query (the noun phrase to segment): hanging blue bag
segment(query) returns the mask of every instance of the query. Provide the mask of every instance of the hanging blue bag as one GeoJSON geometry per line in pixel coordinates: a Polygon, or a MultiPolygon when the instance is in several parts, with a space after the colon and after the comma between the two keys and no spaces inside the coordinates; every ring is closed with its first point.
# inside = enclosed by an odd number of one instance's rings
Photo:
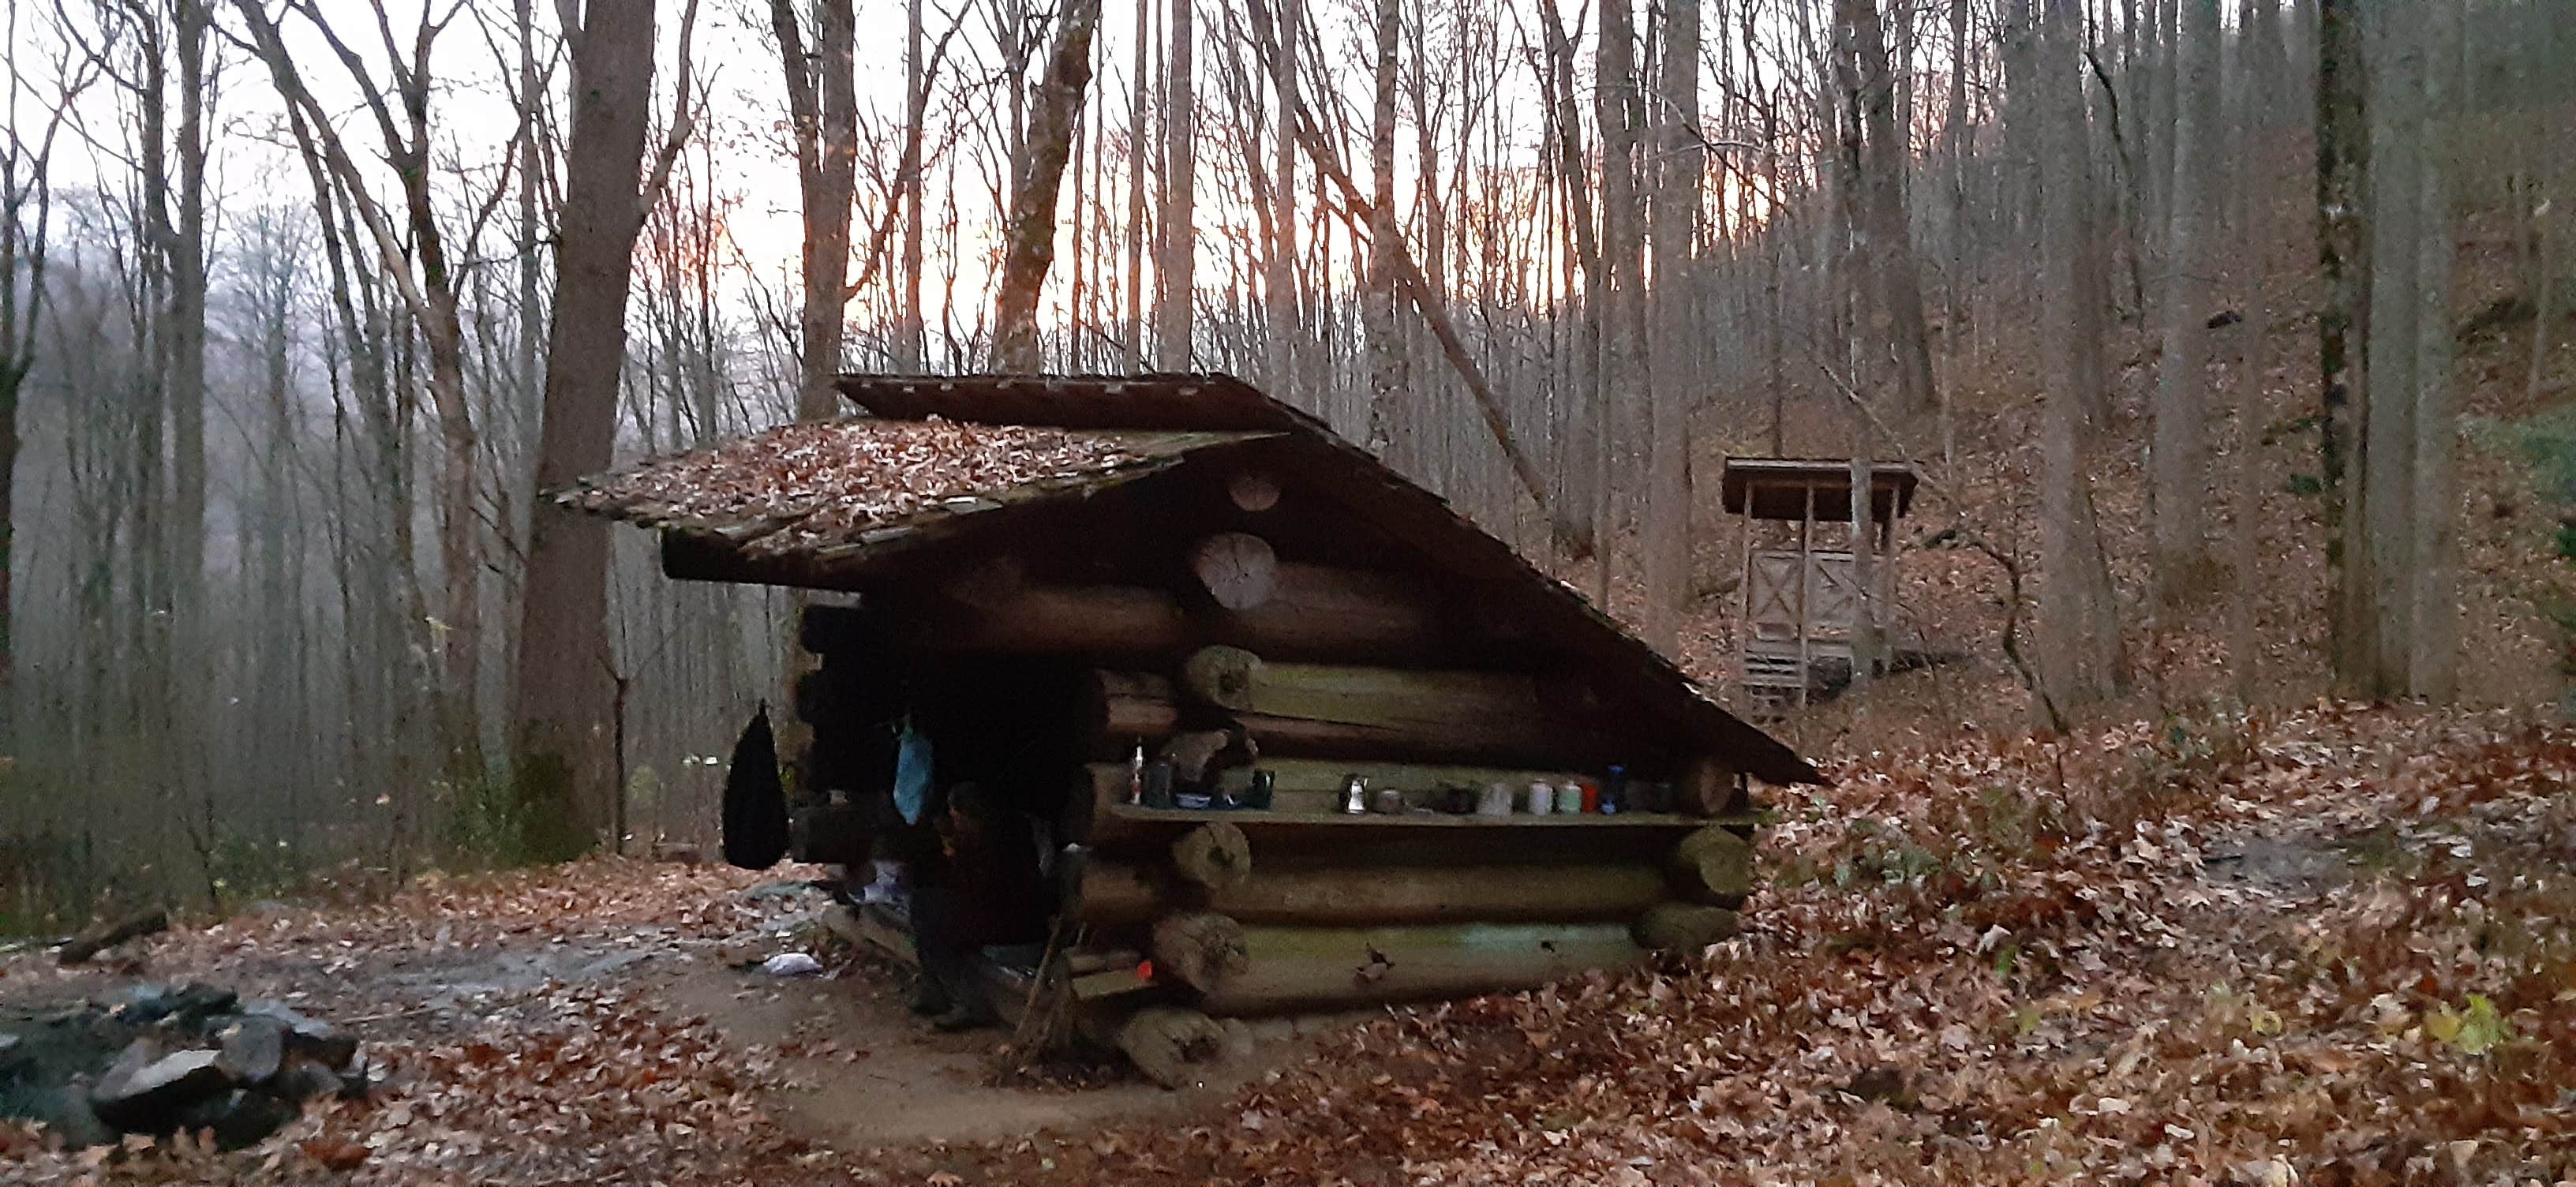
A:
{"type": "Polygon", "coordinates": [[[932,745],[927,735],[917,731],[908,715],[904,720],[897,745],[894,797],[899,814],[907,825],[920,823],[933,783],[934,774],[932,745]]]}

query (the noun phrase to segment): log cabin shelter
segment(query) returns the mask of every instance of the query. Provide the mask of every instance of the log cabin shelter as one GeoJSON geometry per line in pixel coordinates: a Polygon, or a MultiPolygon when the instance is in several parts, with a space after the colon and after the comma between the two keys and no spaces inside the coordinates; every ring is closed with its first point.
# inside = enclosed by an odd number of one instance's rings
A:
{"type": "Polygon", "coordinates": [[[1681,670],[1574,591],[1319,421],[1225,374],[1133,376],[844,376],[840,391],[868,415],[780,428],[581,481],[551,494],[562,504],[655,529],[669,577],[819,590],[799,632],[820,665],[796,690],[812,747],[788,756],[799,857],[856,866],[885,854],[895,823],[881,809],[899,730],[927,740],[939,785],[973,781],[1035,821],[1050,857],[1055,964],[1022,972],[1061,980],[1089,1013],[1162,1019],[1147,1045],[1190,1047],[1171,1024],[1521,988],[1724,934],[1750,885],[1751,781],[1818,783],[1819,773],[1786,746],[1707,699],[1681,670]]]}
{"type": "Polygon", "coordinates": [[[1878,559],[1892,555],[1893,523],[1908,512],[1918,479],[1910,465],[1875,462],[1868,467],[1868,532],[1864,536],[1854,515],[1855,467],[1850,459],[1729,457],[1722,470],[1722,501],[1726,512],[1745,516],[1737,641],[1739,677],[1748,711],[1765,719],[1807,706],[1819,690],[1848,681],[1853,667],[1853,627],[1866,599],[1876,621],[1886,623],[1891,612],[1889,564],[1873,565],[1866,595],[1856,577],[1855,542],[1864,541],[1878,559]]]}

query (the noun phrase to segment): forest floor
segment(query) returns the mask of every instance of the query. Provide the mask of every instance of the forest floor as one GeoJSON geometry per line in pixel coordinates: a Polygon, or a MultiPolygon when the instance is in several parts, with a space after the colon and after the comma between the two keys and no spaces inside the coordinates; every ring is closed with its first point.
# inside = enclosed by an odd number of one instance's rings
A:
{"type": "Polygon", "coordinates": [[[22,1182],[701,1183],[1838,1183],[1917,1182],[2556,1183],[2576,1176],[2576,730],[2542,711],[2412,712],[2321,706],[2107,729],[2049,742],[1981,738],[1833,760],[1833,787],[1778,792],[1748,933],[1689,960],[1533,993],[1401,1011],[1293,1051],[1243,1084],[1172,1095],[1139,1086],[994,1087],[990,1038],[931,1038],[900,1010],[899,984],[862,963],[831,979],[783,980],[727,968],[727,957],[803,943],[816,899],[722,868],[601,861],[492,877],[423,879],[379,906],[269,909],[148,941],[128,964],[68,975],[32,951],[0,961],[0,1001],[17,1005],[99,995],[135,978],[217,980],[353,1026],[389,1077],[372,1102],[317,1109],[260,1148],[51,1151],[23,1130],[0,1140],[0,1178],[22,1182]],[[355,1170],[327,1170],[316,1157],[358,1147],[355,1170]]]}

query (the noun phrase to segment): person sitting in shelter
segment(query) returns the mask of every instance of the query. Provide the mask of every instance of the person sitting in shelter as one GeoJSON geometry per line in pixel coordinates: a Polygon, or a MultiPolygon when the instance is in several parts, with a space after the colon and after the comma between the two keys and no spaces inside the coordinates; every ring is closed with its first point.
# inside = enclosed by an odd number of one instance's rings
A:
{"type": "Polygon", "coordinates": [[[934,818],[941,838],[941,857],[914,886],[910,911],[912,936],[922,975],[921,989],[912,1006],[915,1012],[938,1016],[935,1025],[941,1031],[960,1031],[998,1024],[999,1016],[974,972],[973,957],[983,948],[1043,942],[1045,931],[1042,881],[1024,819],[996,802],[982,786],[968,781],[949,788],[945,813],[934,818]]]}

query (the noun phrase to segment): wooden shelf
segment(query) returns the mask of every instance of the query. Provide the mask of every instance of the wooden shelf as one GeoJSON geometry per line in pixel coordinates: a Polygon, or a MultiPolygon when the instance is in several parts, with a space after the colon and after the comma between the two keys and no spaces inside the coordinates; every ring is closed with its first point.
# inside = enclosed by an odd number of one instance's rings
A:
{"type": "Polygon", "coordinates": [[[1485,829],[1535,828],[1540,829],[1657,828],[1690,830],[1709,825],[1753,825],[1751,816],[1703,817],[1671,813],[1567,814],[1522,814],[1501,817],[1414,812],[1402,814],[1363,814],[1196,809],[1162,809],[1116,804],[1101,809],[1108,817],[1127,822],[1189,824],[1226,821],[1248,831],[1271,827],[1313,828],[1318,827],[1485,829]]]}

